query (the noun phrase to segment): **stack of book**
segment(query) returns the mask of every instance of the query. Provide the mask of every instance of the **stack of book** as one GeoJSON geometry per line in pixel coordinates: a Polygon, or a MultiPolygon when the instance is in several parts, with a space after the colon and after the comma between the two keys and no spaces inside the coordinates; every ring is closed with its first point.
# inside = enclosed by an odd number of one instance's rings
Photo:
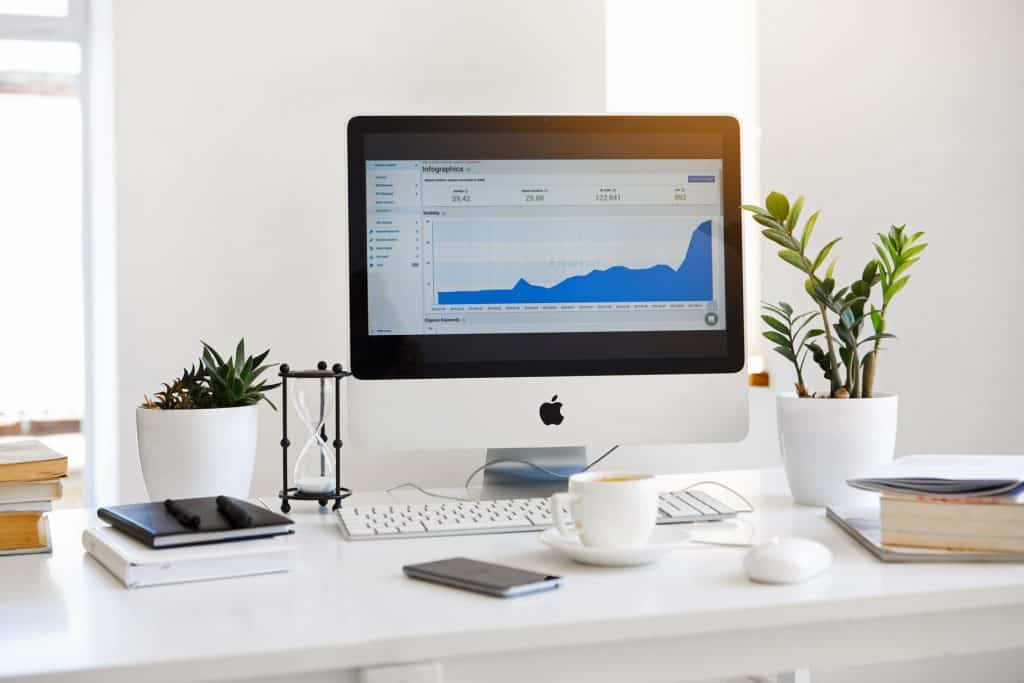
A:
{"type": "Polygon", "coordinates": [[[61,497],[63,490],[61,479],[67,474],[67,459],[38,441],[29,440],[0,444],[0,555],[9,555],[51,552],[51,548],[48,519],[45,514],[52,509],[52,501],[61,497]]]}
{"type": "Polygon", "coordinates": [[[959,556],[963,559],[978,558],[990,560],[1024,560],[1024,456],[908,456],[869,477],[850,480],[850,486],[881,493],[877,515],[878,539],[882,547],[895,551],[916,551],[920,554],[959,556]]]}
{"type": "Polygon", "coordinates": [[[105,507],[97,511],[98,517],[111,525],[86,529],[81,540],[86,551],[129,588],[288,571],[293,568],[296,560],[296,548],[287,538],[292,532],[292,520],[254,503],[222,496],[105,507]]]}

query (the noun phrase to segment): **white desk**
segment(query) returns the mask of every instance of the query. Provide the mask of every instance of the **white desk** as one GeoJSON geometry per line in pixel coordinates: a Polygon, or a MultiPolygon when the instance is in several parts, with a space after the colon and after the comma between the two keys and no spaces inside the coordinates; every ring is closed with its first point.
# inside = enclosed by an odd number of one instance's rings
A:
{"type": "MultiPolygon", "coordinates": [[[[833,667],[1024,647],[1024,565],[882,565],[824,518],[822,510],[791,506],[779,471],[752,471],[713,475],[753,495],[757,537],[800,533],[826,543],[836,556],[832,572],[801,586],[773,587],[749,584],[740,571],[744,550],[704,547],[683,551],[654,566],[624,570],[589,568],[563,560],[541,546],[535,534],[348,543],[342,540],[331,516],[297,511],[301,567],[292,573],[128,591],[81,551],[81,528],[96,522],[91,510],[53,512],[54,555],[0,558],[0,680],[184,682],[307,674],[302,680],[354,681],[360,668],[397,662],[441,661],[445,683],[510,683],[585,680],[589,683],[667,682],[824,666],[833,667]],[[462,555],[565,575],[565,586],[558,591],[512,600],[501,600],[409,580],[400,573],[402,564],[462,555]]],[[[705,538],[736,538],[750,531],[741,524],[697,531],[705,538]]],[[[405,501],[421,498],[414,492],[400,495],[405,501]]]]}

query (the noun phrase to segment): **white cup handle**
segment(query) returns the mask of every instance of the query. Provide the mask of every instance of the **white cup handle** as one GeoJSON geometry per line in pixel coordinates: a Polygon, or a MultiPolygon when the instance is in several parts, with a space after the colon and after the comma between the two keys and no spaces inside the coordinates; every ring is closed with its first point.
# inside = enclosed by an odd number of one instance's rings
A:
{"type": "Polygon", "coordinates": [[[550,509],[555,528],[564,536],[575,536],[577,533],[578,525],[575,527],[569,525],[562,511],[563,506],[569,509],[571,505],[578,497],[570,493],[557,493],[552,495],[549,501],[550,509]]]}

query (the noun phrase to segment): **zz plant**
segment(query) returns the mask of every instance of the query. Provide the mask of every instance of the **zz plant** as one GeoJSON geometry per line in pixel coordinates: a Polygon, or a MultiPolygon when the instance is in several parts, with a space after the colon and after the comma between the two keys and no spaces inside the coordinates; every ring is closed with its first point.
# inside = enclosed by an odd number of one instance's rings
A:
{"type": "Polygon", "coordinates": [[[246,356],[244,338],[237,344],[234,355],[227,355],[227,360],[210,345],[202,341],[203,352],[198,364],[183,370],[182,375],[169,384],[164,382],[162,391],[156,393],[154,400],[146,396],[143,404],[145,408],[172,410],[185,409],[223,408],[253,405],[263,400],[277,410],[266,394],[281,383],[267,384],[267,380],[259,380],[262,374],[277,364],[263,364],[269,353],[269,349],[255,356],[246,356]]]}
{"type": "Polygon", "coordinates": [[[776,345],[774,349],[792,364],[796,373],[795,390],[800,397],[813,396],[805,382],[804,365],[809,355],[829,384],[828,396],[832,398],[868,398],[872,397],[882,340],[895,338],[887,329],[887,315],[892,300],[909,282],[909,269],[918,261],[927,244],[920,241],[924,232],[907,233],[906,226],[892,226],[874,245],[878,258],[869,260],[857,278],[847,286],[837,287],[835,272],[837,260],[828,258],[841,238],[833,239],[815,253],[809,248],[820,211],[813,213],[798,230],[804,199],[801,195],[793,204],[782,193],[772,192],[767,196],[764,207],[749,205],[743,206],[763,228],[764,237],[782,247],[778,254],[781,259],[801,272],[805,279],[804,287],[815,308],[798,314],[789,303],[763,304],[764,337],[776,345]]]}

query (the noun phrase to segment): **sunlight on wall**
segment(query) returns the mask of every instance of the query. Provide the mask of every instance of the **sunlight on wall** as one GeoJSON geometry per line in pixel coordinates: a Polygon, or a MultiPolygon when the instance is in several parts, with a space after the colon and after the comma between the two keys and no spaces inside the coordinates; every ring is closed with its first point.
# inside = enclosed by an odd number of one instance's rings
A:
{"type": "MultiPolygon", "coordinates": [[[[759,171],[760,127],[759,129],[756,0],[607,0],[607,107],[609,112],[700,114],[730,114],[740,120],[742,140],[742,201],[760,204],[759,171]]],[[[760,274],[759,234],[754,223],[744,218],[745,275],[747,308],[746,330],[759,330],[760,274]]],[[[747,333],[749,371],[760,371],[763,367],[759,335],[747,333]]]]}

